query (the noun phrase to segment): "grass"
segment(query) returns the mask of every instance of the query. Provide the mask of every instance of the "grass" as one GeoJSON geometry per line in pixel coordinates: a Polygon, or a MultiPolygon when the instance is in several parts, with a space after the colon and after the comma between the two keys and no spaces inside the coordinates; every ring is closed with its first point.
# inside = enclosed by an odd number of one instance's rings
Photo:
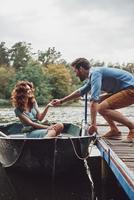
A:
{"type": "Polygon", "coordinates": [[[11,104],[9,100],[1,99],[0,100],[0,107],[6,107],[4,106],[9,107],[11,106],[11,104]]]}

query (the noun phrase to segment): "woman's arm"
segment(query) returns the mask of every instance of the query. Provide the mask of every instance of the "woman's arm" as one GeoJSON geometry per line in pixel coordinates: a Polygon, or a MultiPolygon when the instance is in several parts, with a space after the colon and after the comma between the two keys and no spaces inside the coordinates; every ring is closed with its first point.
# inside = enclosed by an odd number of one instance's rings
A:
{"type": "Polygon", "coordinates": [[[34,122],[28,118],[28,117],[23,114],[22,114],[18,116],[21,122],[29,126],[32,126],[33,128],[40,129],[45,129],[49,127],[46,125],[40,124],[36,122],[34,122]]]}
{"type": "Polygon", "coordinates": [[[39,109],[36,109],[37,113],[36,117],[37,117],[38,120],[42,121],[46,115],[50,106],[52,106],[51,101],[50,103],[45,106],[47,107],[45,107],[43,112],[39,112],[39,109]]]}

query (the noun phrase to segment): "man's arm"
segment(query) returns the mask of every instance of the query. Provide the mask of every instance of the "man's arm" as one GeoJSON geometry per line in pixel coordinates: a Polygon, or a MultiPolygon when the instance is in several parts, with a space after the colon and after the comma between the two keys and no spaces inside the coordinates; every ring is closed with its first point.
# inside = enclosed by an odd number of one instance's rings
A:
{"type": "Polygon", "coordinates": [[[77,90],[73,92],[67,96],[63,97],[65,98],[59,99],[55,99],[51,102],[53,106],[56,106],[61,105],[61,104],[66,102],[77,98],[81,96],[79,90],[77,90]]]}
{"type": "Polygon", "coordinates": [[[91,121],[91,124],[88,130],[89,134],[91,134],[91,135],[96,132],[97,132],[96,120],[97,112],[98,103],[93,101],[91,101],[90,106],[91,121]]]}

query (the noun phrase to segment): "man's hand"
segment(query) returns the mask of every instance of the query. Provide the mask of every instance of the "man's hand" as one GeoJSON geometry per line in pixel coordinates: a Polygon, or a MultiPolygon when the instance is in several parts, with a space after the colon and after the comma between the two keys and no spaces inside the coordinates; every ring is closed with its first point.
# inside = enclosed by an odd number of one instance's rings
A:
{"type": "Polygon", "coordinates": [[[95,133],[97,133],[97,126],[93,125],[91,125],[88,129],[88,134],[91,135],[95,133]]]}
{"type": "Polygon", "coordinates": [[[62,103],[60,99],[53,99],[51,102],[52,105],[55,106],[60,106],[62,103]]]}

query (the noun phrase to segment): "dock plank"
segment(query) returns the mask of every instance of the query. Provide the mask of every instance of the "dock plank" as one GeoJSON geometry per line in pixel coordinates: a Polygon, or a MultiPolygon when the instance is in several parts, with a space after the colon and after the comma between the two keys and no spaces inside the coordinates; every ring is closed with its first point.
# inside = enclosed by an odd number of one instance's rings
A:
{"type": "MultiPolygon", "coordinates": [[[[121,127],[122,131],[121,129],[122,134],[121,137],[117,138],[108,139],[100,137],[100,142],[99,139],[97,145],[101,153],[101,154],[111,168],[121,185],[126,192],[130,198],[132,200],[134,199],[134,143],[124,143],[123,141],[126,137],[128,133],[123,131],[124,130],[125,130],[123,126],[118,128],[120,129],[121,127]],[[110,162],[110,158],[111,160],[111,164],[109,164],[110,162]],[[110,152],[111,150],[111,154],[110,152]]],[[[101,136],[105,134],[107,132],[108,128],[109,127],[100,127],[99,130],[99,136],[101,136]]]]}
{"type": "Polygon", "coordinates": [[[103,125],[105,126],[98,126],[98,130],[100,139],[100,142],[98,138],[98,140],[97,145],[100,151],[103,158],[107,163],[113,172],[119,182],[124,190],[127,194],[130,199],[130,200],[134,200],[134,143],[123,143],[123,141],[126,137],[128,133],[128,129],[125,127],[121,125],[121,126],[117,123],[118,128],[121,132],[121,136],[117,138],[107,139],[101,137],[109,131],[109,126],[103,125]],[[111,163],[110,161],[111,159],[111,163]]]}
{"type": "Polygon", "coordinates": [[[132,143],[124,143],[123,144],[122,139],[118,140],[111,140],[105,139],[105,141],[110,147],[117,155],[125,164],[132,172],[133,174],[134,172],[134,144],[132,143]]]}
{"type": "MultiPolygon", "coordinates": [[[[103,139],[104,141],[112,150],[123,162],[132,172],[133,174],[134,172],[134,143],[123,143],[122,140],[127,136],[127,132],[123,131],[125,130],[125,127],[121,126],[123,127],[118,127],[122,129],[122,134],[120,138],[116,139],[103,139]]],[[[100,137],[101,136],[105,133],[107,132],[108,127],[101,127],[103,126],[99,127],[100,132],[99,133],[100,137]]]]}

